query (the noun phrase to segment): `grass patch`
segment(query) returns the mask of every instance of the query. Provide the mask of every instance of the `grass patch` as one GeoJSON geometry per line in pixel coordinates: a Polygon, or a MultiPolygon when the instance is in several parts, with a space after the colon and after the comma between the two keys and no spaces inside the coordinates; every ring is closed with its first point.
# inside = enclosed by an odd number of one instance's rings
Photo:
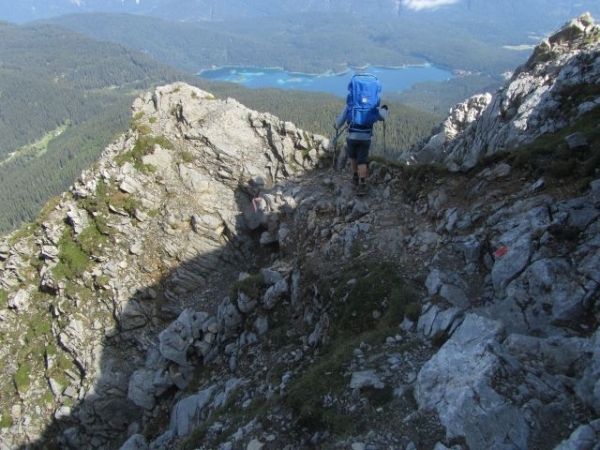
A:
{"type": "MultiPolygon", "coordinates": [[[[600,108],[596,108],[581,117],[577,122],[554,133],[547,133],[541,136],[533,142],[518,149],[506,156],[507,161],[514,167],[529,173],[533,177],[544,177],[565,182],[570,182],[581,191],[587,189],[589,182],[596,178],[600,167],[600,129],[597,125],[600,121],[600,108]],[[589,145],[573,149],[570,149],[565,139],[570,135],[575,133],[581,133],[586,139],[589,145]]],[[[575,93],[573,97],[579,97],[575,93]]]]}
{"type": "Polygon", "coordinates": [[[58,279],[66,278],[69,279],[74,279],[81,276],[87,268],[90,261],[90,255],[81,249],[74,237],[74,233],[70,228],[66,228],[58,244],[59,250],[59,260],[57,264],[53,269],[54,276],[58,279]]]}
{"type": "Polygon", "coordinates": [[[18,392],[22,395],[26,393],[30,386],[30,379],[31,367],[29,363],[22,363],[19,367],[13,377],[13,381],[18,392]]]}
{"type": "Polygon", "coordinates": [[[0,309],[4,309],[7,308],[8,300],[8,294],[4,289],[0,289],[0,309]]]}
{"type": "Polygon", "coordinates": [[[352,342],[334,346],[301,376],[290,383],[288,394],[288,404],[295,413],[298,419],[298,425],[300,429],[308,429],[309,431],[326,430],[338,435],[345,434],[348,428],[354,425],[344,413],[334,408],[324,408],[323,401],[326,395],[336,398],[341,397],[348,384],[348,380],[344,375],[344,369],[343,365],[351,357],[354,346],[352,342]]]}
{"type": "MultiPolygon", "coordinates": [[[[416,296],[399,275],[395,266],[391,263],[363,262],[350,268],[337,280],[322,280],[321,292],[326,292],[333,286],[332,300],[330,306],[331,323],[330,328],[330,339],[317,361],[300,376],[290,382],[288,393],[288,403],[298,418],[298,426],[310,433],[326,430],[335,435],[341,436],[357,434],[362,426],[360,417],[349,417],[347,411],[340,410],[336,406],[324,407],[324,398],[329,397],[340,399],[350,387],[345,365],[352,359],[354,350],[362,343],[379,344],[385,341],[386,337],[397,332],[398,326],[409,313],[413,317],[419,305],[416,296]]],[[[388,389],[368,391],[364,393],[373,405],[380,406],[389,402],[394,397],[388,389]]],[[[314,280],[320,277],[309,277],[314,280]]]]}
{"type": "Polygon", "coordinates": [[[357,264],[345,272],[333,296],[340,298],[345,298],[345,302],[334,302],[332,332],[332,339],[342,338],[349,335],[358,336],[364,333],[383,335],[392,332],[402,321],[408,311],[414,316],[414,305],[419,306],[416,298],[397,271],[393,263],[376,263],[357,264]]]}
{"type": "Polygon", "coordinates": [[[557,225],[552,225],[548,228],[548,232],[559,241],[576,242],[581,234],[581,231],[577,228],[566,225],[562,225],[556,224],[557,225]]]}
{"type": "Polygon", "coordinates": [[[195,161],[195,157],[194,157],[193,153],[192,153],[188,151],[182,151],[180,155],[183,163],[189,164],[195,161]]]}
{"type": "Polygon", "coordinates": [[[275,399],[267,400],[263,397],[255,398],[247,407],[241,408],[242,399],[240,396],[241,392],[233,391],[229,396],[226,403],[219,409],[213,412],[210,417],[205,420],[189,434],[189,436],[182,441],[181,450],[193,450],[203,443],[211,427],[215,422],[219,422],[231,424],[228,428],[235,427],[235,429],[227,429],[221,433],[222,440],[218,439],[211,443],[216,448],[222,443],[236,430],[240,423],[246,423],[255,419],[260,422],[264,422],[268,405],[275,399]]]}
{"type": "Polygon", "coordinates": [[[395,172],[395,176],[402,180],[401,188],[405,199],[408,201],[414,202],[418,200],[425,190],[424,186],[431,184],[438,180],[443,176],[449,176],[454,175],[448,171],[444,164],[440,163],[419,164],[409,165],[397,161],[389,160],[379,156],[372,156],[372,161],[395,172]]]}
{"type": "Polygon", "coordinates": [[[170,140],[163,136],[149,136],[150,131],[149,126],[146,133],[138,133],[140,134],[132,150],[128,152],[119,155],[115,158],[115,162],[120,165],[131,162],[136,169],[143,173],[148,171],[143,162],[143,157],[152,154],[156,145],[166,149],[171,150],[175,147],[170,140]]]}
{"type": "Polygon", "coordinates": [[[13,426],[13,421],[12,417],[10,413],[4,412],[0,417],[0,428],[9,428],[13,426]]]}
{"type": "Polygon", "coordinates": [[[54,276],[58,279],[67,278],[65,279],[73,280],[81,276],[87,269],[92,259],[93,255],[100,253],[108,241],[99,224],[94,220],[90,225],[83,230],[77,237],[74,232],[70,227],[65,228],[58,244],[59,253],[58,256],[59,261],[53,269],[54,276]]]}
{"type": "MultiPolygon", "coordinates": [[[[115,209],[125,211],[132,217],[137,211],[143,208],[141,202],[130,195],[120,191],[116,187],[103,182],[99,182],[96,187],[96,191],[94,196],[90,196],[79,200],[78,204],[89,213],[89,216],[92,220],[97,232],[104,237],[110,235],[111,230],[106,221],[106,217],[109,213],[109,205],[115,209]]],[[[101,239],[98,235],[97,239],[101,239]]]]}
{"type": "Polygon", "coordinates": [[[240,292],[244,294],[253,299],[258,299],[262,295],[265,285],[263,277],[261,274],[256,274],[234,282],[230,290],[230,300],[235,304],[237,297],[240,292]]]}

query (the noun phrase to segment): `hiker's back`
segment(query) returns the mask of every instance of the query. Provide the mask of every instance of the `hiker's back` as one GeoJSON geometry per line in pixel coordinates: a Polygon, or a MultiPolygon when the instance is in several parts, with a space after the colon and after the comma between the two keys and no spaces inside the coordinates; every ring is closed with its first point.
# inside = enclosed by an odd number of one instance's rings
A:
{"type": "Polygon", "coordinates": [[[353,76],[348,86],[348,92],[346,102],[347,115],[346,119],[349,124],[349,131],[371,131],[374,123],[380,120],[379,107],[381,99],[381,84],[379,80],[375,75],[363,74],[358,74],[353,76]]]}

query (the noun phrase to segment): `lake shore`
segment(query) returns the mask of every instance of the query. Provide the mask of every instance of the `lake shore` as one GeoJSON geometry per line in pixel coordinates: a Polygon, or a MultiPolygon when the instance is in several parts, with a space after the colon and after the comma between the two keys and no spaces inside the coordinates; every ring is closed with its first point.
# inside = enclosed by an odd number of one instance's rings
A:
{"type": "Polygon", "coordinates": [[[204,70],[198,73],[199,77],[215,81],[235,83],[251,88],[272,88],[331,93],[340,97],[345,97],[347,93],[347,85],[353,75],[361,73],[367,73],[377,76],[382,83],[385,92],[401,92],[410,88],[418,83],[428,81],[446,81],[456,76],[456,74],[430,64],[420,64],[397,67],[365,66],[350,68],[337,72],[330,71],[316,75],[299,72],[292,72],[279,68],[243,66],[238,67],[230,66],[204,70]]]}

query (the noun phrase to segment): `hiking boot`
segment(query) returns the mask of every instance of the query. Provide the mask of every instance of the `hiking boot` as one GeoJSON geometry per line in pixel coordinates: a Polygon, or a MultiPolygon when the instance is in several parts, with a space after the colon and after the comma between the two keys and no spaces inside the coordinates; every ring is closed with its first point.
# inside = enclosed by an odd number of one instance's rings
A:
{"type": "Polygon", "coordinates": [[[357,195],[362,195],[366,194],[367,189],[367,185],[364,179],[361,179],[358,184],[357,187],[357,195]]]}

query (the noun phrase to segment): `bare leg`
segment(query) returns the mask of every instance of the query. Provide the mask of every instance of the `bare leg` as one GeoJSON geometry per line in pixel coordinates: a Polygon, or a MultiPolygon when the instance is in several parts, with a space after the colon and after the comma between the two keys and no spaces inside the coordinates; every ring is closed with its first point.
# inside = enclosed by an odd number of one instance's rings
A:
{"type": "Polygon", "coordinates": [[[365,164],[362,164],[358,165],[358,172],[359,178],[365,180],[368,174],[368,166],[365,164]]]}

